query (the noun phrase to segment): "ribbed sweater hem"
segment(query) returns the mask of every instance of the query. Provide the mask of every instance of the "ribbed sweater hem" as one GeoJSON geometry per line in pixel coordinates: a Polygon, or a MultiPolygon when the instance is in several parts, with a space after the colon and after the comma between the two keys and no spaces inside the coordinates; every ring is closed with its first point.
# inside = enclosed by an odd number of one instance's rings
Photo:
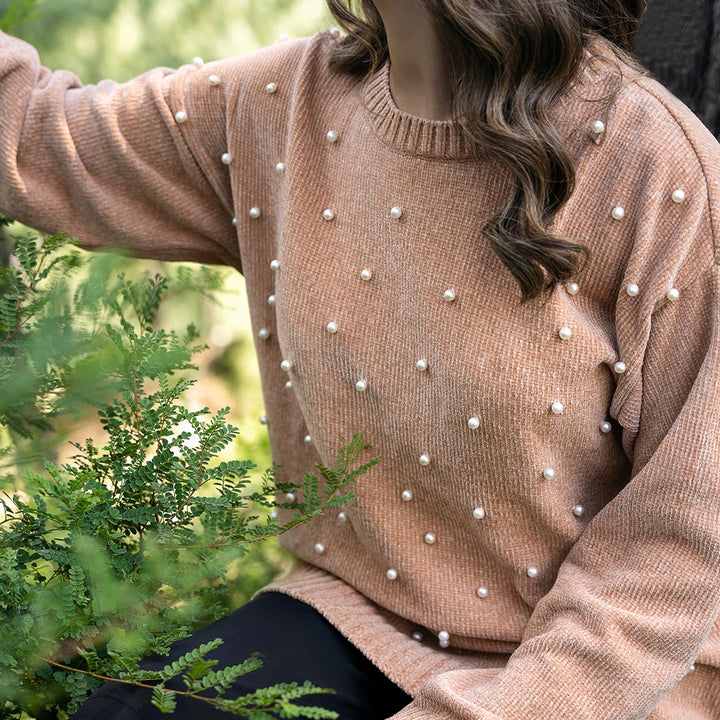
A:
{"type": "MultiPolygon", "coordinates": [[[[503,667],[509,656],[505,654],[479,653],[455,649],[440,650],[413,639],[412,633],[420,630],[414,623],[393,614],[377,605],[339,578],[317,567],[299,561],[291,573],[261,589],[256,595],[268,592],[281,592],[313,607],[321,614],[383,673],[406,692],[414,697],[425,682],[440,673],[458,669],[503,667]]],[[[424,630],[424,640],[432,640],[424,630]]]]}

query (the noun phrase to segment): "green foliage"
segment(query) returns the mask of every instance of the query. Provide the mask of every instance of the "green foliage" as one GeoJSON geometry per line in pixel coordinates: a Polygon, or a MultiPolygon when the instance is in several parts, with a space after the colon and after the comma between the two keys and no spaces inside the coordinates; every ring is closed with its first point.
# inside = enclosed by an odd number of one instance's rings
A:
{"type": "Polygon", "coordinates": [[[44,253],[40,254],[35,242],[29,239],[18,244],[16,255],[19,268],[0,267],[0,287],[3,291],[0,300],[0,423],[18,435],[28,437],[35,431],[50,429],[45,415],[52,415],[55,408],[43,407],[44,402],[52,402],[62,386],[61,370],[63,357],[73,353],[68,342],[83,342],[81,337],[69,339],[67,333],[69,318],[52,309],[61,307],[62,303],[56,303],[59,294],[65,294],[68,289],[66,283],[58,282],[41,295],[32,291],[34,287],[51,277],[61,279],[72,267],[78,259],[77,253],[60,254],[55,252],[68,242],[61,235],[48,239],[44,253]],[[27,331],[30,323],[41,317],[39,331],[44,337],[30,337],[27,331]]]}
{"type": "Polygon", "coordinates": [[[229,690],[236,679],[260,668],[262,664],[259,655],[255,654],[242,663],[235,666],[213,671],[218,662],[206,658],[207,654],[221,644],[220,639],[199,647],[158,671],[136,671],[122,674],[121,679],[130,678],[139,684],[154,682],[153,691],[154,705],[164,713],[170,713],[175,707],[178,691],[168,690],[165,683],[180,677],[186,689],[182,695],[204,693],[198,699],[214,702],[218,708],[243,717],[271,720],[276,716],[283,718],[305,717],[310,718],[325,718],[334,717],[335,713],[319,708],[295,705],[294,701],[307,696],[331,692],[306,682],[301,685],[294,683],[279,684],[231,699],[223,698],[224,693],[229,690]],[[208,696],[207,692],[214,692],[215,696],[208,696]]]}
{"type": "MultiPolygon", "coordinates": [[[[37,47],[44,63],[53,69],[66,68],[76,72],[84,82],[95,82],[105,77],[122,81],[156,66],[176,67],[189,62],[197,55],[212,59],[240,54],[276,42],[281,32],[291,33],[295,37],[310,35],[329,21],[324,0],[235,0],[230,3],[225,0],[47,0],[39,4],[41,10],[26,18],[14,14],[21,23],[13,30],[37,47]]],[[[33,0],[0,0],[0,15],[9,7],[31,4],[33,0]]]]}
{"type": "Polygon", "coordinates": [[[17,240],[13,264],[0,268],[0,428],[5,433],[0,445],[6,464],[0,487],[0,575],[0,718],[55,718],[74,711],[106,678],[147,686],[155,704],[164,713],[172,712],[178,691],[166,683],[180,679],[187,695],[242,717],[333,717],[327,710],[294,704],[299,698],[325,691],[308,685],[280,685],[237,698],[226,697],[235,679],[260,667],[257,655],[233,667],[219,668],[207,656],[220,641],[200,647],[156,673],[138,670],[139,660],[153,653],[166,653],[173,642],[226,613],[231,571],[256,543],[277,536],[353,498],[351,483],[377,461],[357,465],[368,446],[359,435],[343,444],[331,468],[319,464],[297,486],[277,480],[272,469],[253,480],[254,462],[233,459],[231,451],[239,430],[227,422],[228,410],[189,410],[181,400],[191,385],[192,356],[202,349],[193,326],[180,333],[157,328],[157,315],[174,281],[158,275],[132,280],[117,272],[117,256],[97,256],[91,263],[63,236],[48,237],[42,245],[31,234],[17,240]],[[88,405],[95,407],[105,436],[72,443],[73,455],[65,462],[26,463],[23,454],[36,435],[52,429],[55,420],[88,405]],[[281,524],[270,511],[277,506],[291,511],[281,524]],[[275,502],[289,492],[296,494],[296,502],[275,502]],[[21,482],[15,468],[27,467],[21,482]]]}
{"type": "Polygon", "coordinates": [[[5,9],[3,15],[0,19],[0,31],[9,32],[24,21],[32,17],[34,11],[39,4],[39,0],[11,0],[5,9]]]}

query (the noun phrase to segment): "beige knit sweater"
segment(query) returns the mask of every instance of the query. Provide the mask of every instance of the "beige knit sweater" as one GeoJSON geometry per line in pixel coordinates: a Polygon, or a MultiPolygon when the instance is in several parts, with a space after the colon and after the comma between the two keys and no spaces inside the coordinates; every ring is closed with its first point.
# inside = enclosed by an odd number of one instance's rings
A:
{"type": "Polygon", "coordinates": [[[271,586],[314,605],[391,678],[416,698],[393,720],[716,720],[720,715],[720,323],[717,225],[720,221],[720,147],[689,111],[651,79],[625,80],[615,103],[605,100],[619,80],[612,61],[592,59],[557,107],[554,119],[578,159],[578,188],[554,223],[557,231],[587,244],[593,257],[584,274],[543,301],[520,305],[518,287],[478,232],[502,205],[511,186],[506,172],[486,156],[473,159],[457,124],[413,118],[394,106],[386,67],[366,84],[329,72],[330,32],[218,63],[151,72],[127,84],[81,88],[74,76],[43,70],[30,46],[0,37],[0,208],[30,225],[77,234],[88,247],[124,244],[143,256],[230,264],[246,274],[274,457],[288,480],[335,456],[340,437],[364,431],[381,463],[359,480],[354,503],[298,529],[284,542],[300,561],[291,576],[271,586]]]}

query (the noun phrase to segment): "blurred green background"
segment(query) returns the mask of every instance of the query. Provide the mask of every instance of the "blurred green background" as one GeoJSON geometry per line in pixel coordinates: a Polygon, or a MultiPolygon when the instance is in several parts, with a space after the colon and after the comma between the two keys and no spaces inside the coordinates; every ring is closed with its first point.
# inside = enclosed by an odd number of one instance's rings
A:
{"type": "MultiPolygon", "coordinates": [[[[76,72],[84,82],[94,82],[106,77],[123,81],[158,65],[174,67],[191,61],[197,55],[209,60],[241,54],[277,41],[281,32],[293,37],[309,35],[330,23],[324,0],[42,0],[32,18],[19,25],[13,33],[32,42],[39,50],[44,64],[53,69],[65,68],[76,72]]],[[[0,0],[0,15],[12,4],[12,0],[0,0]]]]}
{"type": "MultiPolygon", "coordinates": [[[[35,44],[44,65],[52,69],[66,69],[75,72],[85,84],[108,77],[122,82],[157,65],[175,67],[192,61],[197,55],[209,60],[242,54],[278,41],[281,35],[300,38],[332,24],[323,0],[43,0],[30,18],[13,29],[13,34],[35,44]]],[[[195,359],[199,367],[197,384],[192,388],[185,402],[190,409],[232,407],[231,422],[240,428],[240,437],[232,452],[236,458],[253,460],[261,471],[271,465],[266,428],[258,421],[263,412],[260,383],[242,276],[224,269],[224,288],[212,302],[190,293],[169,298],[161,309],[161,324],[168,329],[181,329],[195,322],[208,349],[195,359]]],[[[236,605],[245,601],[249,594],[289,566],[289,558],[274,544],[262,542],[237,571],[236,605]]],[[[60,461],[73,453],[69,440],[81,441],[90,436],[102,440],[102,430],[92,412],[83,417],[62,418],[54,435],[46,439],[45,451],[60,461]]],[[[136,260],[121,266],[130,277],[146,270],[168,274],[170,269],[162,263],[136,260]]],[[[0,0],[0,17],[13,1],[0,0]]]]}

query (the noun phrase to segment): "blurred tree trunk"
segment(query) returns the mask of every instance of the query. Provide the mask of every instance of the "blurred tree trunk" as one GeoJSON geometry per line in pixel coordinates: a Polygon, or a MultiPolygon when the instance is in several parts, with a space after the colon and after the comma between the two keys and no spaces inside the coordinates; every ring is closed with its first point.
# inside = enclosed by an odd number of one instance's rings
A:
{"type": "Polygon", "coordinates": [[[716,137],[720,138],[720,0],[649,0],[649,6],[637,37],[637,54],[641,61],[656,77],[699,116],[716,137]]]}
{"type": "MultiPolygon", "coordinates": [[[[7,266],[11,250],[10,243],[4,228],[0,227],[0,266],[7,266]]],[[[3,287],[0,283],[0,291],[2,291],[3,287]]]]}

